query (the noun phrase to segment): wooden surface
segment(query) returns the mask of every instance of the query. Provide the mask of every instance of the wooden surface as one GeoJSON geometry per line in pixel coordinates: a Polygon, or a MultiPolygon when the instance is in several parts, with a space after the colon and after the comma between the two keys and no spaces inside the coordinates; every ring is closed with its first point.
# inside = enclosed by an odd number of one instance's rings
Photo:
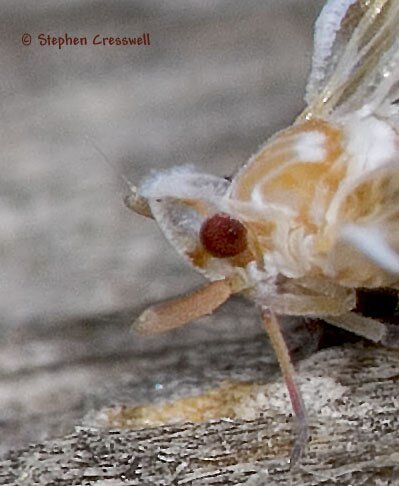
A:
{"type": "MultiPolygon", "coordinates": [[[[224,420],[207,423],[166,426],[154,429],[105,431],[98,428],[81,428],[61,439],[52,440],[17,451],[9,453],[0,464],[0,484],[53,484],[139,485],[144,484],[169,485],[228,485],[244,484],[248,486],[288,484],[314,485],[319,484],[376,484],[380,485],[397,484],[399,480],[398,391],[399,353],[373,346],[357,345],[325,350],[301,363],[301,382],[308,407],[312,439],[306,456],[296,470],[289,470],[286,457],[292,441],[293,433],[289,417],[289,406],[284,397],[284,385],[273,383],[264,387],[265,406],[252,405],[252,410],[262,411],[263,416],[245,420],[224,420]]],[[[259,392],[252,400],[259,402],[259,392]]]]}
{"type": "MultiPolygon", "coordinates": [[[[5,68],[0,71],[1,126],[0,231],[0,451],[4,458],[0,468],[0,484],[32,484],[35,477],[44,484],[122,484],[126,476],[128,484],[290,484],[396,484],[398,353],[364,345],[326,350],[301,363],[301,375],[312,428],[312,444],[301,469],[288,473],[286,460],[293,435],[288,407],[275,359],[258,322],[257,312],[247,303],[236,298],[213,316],[164,336],[142,339],[129,333],[130,323],[147,305],[195,287],[203,281],[181,262],[152,223],[129,213],[121,203],[126,190],[117,173],[134,180],[157,168],[190,162],[216,174],[229,175],[275,131],[289,124],[303,106],[302,97],[311,55],[312,25],[322,2],[310,0],[249,0],[245,2],[180,0],[62,1],[39,0],[35,2],[3,0],[0,53],[5,68]],[[260,383],[263,399],[241,410],[233,420],[142,430],[109,430],[100,419],[107,407],[158,404],[216,389],[224,382],[260,383]],[[133,35],[148,31],[152,37],[150,48],[84,47],[63,49],[20,45],[23,32],[86,35],[133,35]]],[[[299,322],[286,322],[290,346],[297,359],[310,354],[318,340],[299,322]]]]}

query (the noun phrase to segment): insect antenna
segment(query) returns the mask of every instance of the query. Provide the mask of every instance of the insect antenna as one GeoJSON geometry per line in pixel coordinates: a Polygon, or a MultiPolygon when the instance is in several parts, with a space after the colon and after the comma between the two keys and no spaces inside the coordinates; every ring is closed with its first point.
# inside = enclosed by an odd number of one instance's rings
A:
{"type": "Polygon", "coordinates": [[[127,177],[116,169],[115,165],[111,163],[111,162],[106,155],[96,143],[86,135],[86,139],[99,154],[111,169],[121,181],[129,187],[130,194],[123,199],[126,207],[139,214],[146,217],[154,219],[149,205],[147,199],[139,195],[138,191],[137,186],[132,183],[127,177]]]}

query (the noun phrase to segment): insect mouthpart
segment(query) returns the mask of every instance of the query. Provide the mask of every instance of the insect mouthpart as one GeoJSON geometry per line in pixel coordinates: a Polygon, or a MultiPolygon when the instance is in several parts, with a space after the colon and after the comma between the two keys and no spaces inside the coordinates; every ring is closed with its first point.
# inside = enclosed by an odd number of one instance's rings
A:
{"type": "Polygon", "coordinates": [[[248,247],[247,235],[247,231],[244,225],[239,221],[225,213],[221,212],[215,214],[207,219],[202,225],[200,231],[200,240],[205,249],[214,257],[221,258],[233,257],[243,252],[248,247]]]}

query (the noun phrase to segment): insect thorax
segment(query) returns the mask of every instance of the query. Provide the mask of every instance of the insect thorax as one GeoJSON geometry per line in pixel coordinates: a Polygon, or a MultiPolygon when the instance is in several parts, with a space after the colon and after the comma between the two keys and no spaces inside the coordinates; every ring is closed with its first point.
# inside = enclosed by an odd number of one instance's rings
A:
{"type": "Polygon", "coordinates": [[[251,231],[256,235],[258,250],[263,256],[264,271],[270,276],[281,274],[290,278],[300,278],[306,276],[326,277],[344,286],[379,286],[387,284],[390,277],[354,249],[340,241],[340,231],[345,225],[374,217],[375,208],[382,206],[384,178],[365,177],[387,161],[391,155],[388,146],[396,143],[392,131],[386,123],[370,117],[362,121],[354,120],[341,124],[335,124],[316,119],[299,123],[275,135],[239,172],[233,182],[229,195],[232,205],[251,231]],[[371,146],[381,142],[386,147],[372,155],[356,144],[356,136],[361,132],[362,140],[368,137],[371,146]]]}

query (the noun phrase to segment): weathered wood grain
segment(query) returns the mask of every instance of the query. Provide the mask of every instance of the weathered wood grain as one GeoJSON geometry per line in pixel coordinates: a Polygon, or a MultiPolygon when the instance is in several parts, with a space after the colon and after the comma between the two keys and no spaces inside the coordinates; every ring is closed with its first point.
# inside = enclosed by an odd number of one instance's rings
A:
{"type": "Polygon", "coordinates": [[[271,384],[265,388],[265,396],[270,400],[261,417],[250,420],[224,420],[207,423],[179,425],[134,431],[108,431],[90,428],[82,428],[67,436],[9,453],[0,465],[0,484],[52,484],[65,485],[80,484],[117,485],[121,484],[194,485],[226,485],[301,484],[305,485],[326,484],[396,484],[399,479],[398,395],[399,353],[379,347],[360,344],[321,351],[301,364],[302,385],[309,411],[312,438],[308,452],[298,468],[290,472],[286,459],[293,435],[286,401],[274,398],[283,394],[283,384],[271,384]]]}

